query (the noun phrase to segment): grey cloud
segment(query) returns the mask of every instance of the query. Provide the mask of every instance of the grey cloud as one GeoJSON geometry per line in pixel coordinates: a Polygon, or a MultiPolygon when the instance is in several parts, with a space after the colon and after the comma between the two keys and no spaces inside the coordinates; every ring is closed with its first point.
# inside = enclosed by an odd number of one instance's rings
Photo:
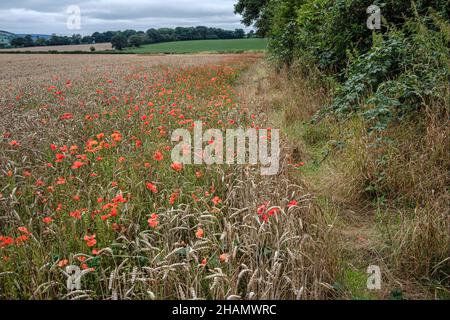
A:
{"type": "Polygon", "coordinates": [[[243,28],[240,22],[240,16],[233,14],[233,6],[236,0],[110,0],[63,0],[57,1],[35,0],[15,1],[3,0],[0,4],[0,29],[18,33],[47,33],[70,34],[74,33],[89,34],[96,31],[116,30],[130,28],[142,30],[152,27],[167,27],[205,25],[219,27],[228,29],[243,28]],[[78,5],[81,10],[81,30],[68,30],[65,25],[68,17],[66,10],[69,5],[78,5]]]}

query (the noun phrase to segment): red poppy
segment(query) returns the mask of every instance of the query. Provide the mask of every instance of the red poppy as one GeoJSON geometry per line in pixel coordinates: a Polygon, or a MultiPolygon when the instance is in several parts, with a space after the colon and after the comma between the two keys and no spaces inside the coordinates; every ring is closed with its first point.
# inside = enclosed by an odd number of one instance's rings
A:
{"type": "Polygon", "coordinates": [[[291,200],[288,204],[288,206],[287,204],[288,208],[295,206],[299,205],[297,204],[299,203],[295,200],[291,200]]]}
{"type": "Polygon", "coordinates": [[[153,158],[157,161],[162,161],[163,159],[163,155],[160,151],[156,151],[154,154],[154,157],[153,158]]]}
{"type": "Polygon", "coordinates": [[[204,234],[204,230],[201,228],[199,228],[196,232],[195,234],[198,239],[203,238],[204,234]]]}
{"type": "Polygon", "coordinates": [[[14,140],[12,140],[9,144],[14,147],[20,146],[20,143],[18,141],[14,140]]]}
{"type": "Polygon", "coordinates": [[[78,169],[84,165],[84,163],[80,161],[75,161],[71,167],[73,169],[78,169]]]}
{"type": "Polygon", "coordinates": [[[183,165],[181,163],[175,162],[171,164],[171,168],[176,171],[181,171],[183,169],[183,165]]]}
{"type": "Polygon", "coordinates": [[[64,260],[60,260],[58,263],[58,266],[62,268],[63,267],[67,265],[69,261],[67,259],[63,259],[64,260]]]}
{"type": "Polygon", "coordinates": [[[223,201],[217,196],[215,196],[211,201],[215,204],[213,205],[217,205],[223,201]]]}
{"type": "Polygon", "coordinates": [[[50,217],[45,217],[42,219],[44,223],[49,224],[54,220],[50,217]]]}
{"type": "Polygon", "coordinates": [[[147,189],[148,189],[154,193],[157,193],[158,191],[157,187],[153,184],[151,183],[147,183],[146,185],[147,189]]]}
{"type": "Polygon", "coordinates": [[[149,219],[148,218],[148,223],[151,228],[156,228],[156,226],[157,226],[159,222],[158,219],[158,215],[154,213],[153,213],[149,219]]]}
{"type": "Polygon", "coordinates": [[[88,247],[92,247],[96,245],[97,241],[95,238],[97,236],[94,234],[90,236],[89,235],[85,235],[84,238],[84,242],[85,240],[88,247]]]}

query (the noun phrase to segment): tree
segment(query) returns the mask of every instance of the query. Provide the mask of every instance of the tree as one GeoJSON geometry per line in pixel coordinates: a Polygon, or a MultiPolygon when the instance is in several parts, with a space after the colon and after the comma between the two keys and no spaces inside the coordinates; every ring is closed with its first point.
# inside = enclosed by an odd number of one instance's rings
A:
{"type": "Polygon", "coordinates": [[[30,47],[34,46],[34,42],[32,36],[30,35],[28,35],[24,37],[24,47],[30,47]]]}
{"type": "Polygon", "coordinates": [[[35,42],[35,45],[38,46],[45,46],[47,44],[46,39],[42,38],[37,38],[35,42]]]}
{"type": "Polygon", "coordinates": [[[71,40],[71,44],[81,44],[82,38],[82,36],[78,34],[74,34],[73,36],[72,34],[71,40]]]}
{"type": "Polygon", "coordinates": [[[130,46],[138,47],[144,43],[144,38],[143,36],[139,34],[134,34],[136,35],[133,35],[128,38],[128,42],[130,46]]]}
{"type": "Polygon", "coordinates": [[[17,48],[18,47],[23,47],[25,43],[25,39],[22,37],[17,37],[11,40],[11,44],[12,46],[17,48]]]}
{"type": "Polygon", "coordinates": [[[163,39],[162,35],[156,29],[152,28],[148,30],[147,29],[146,36],[147,34],[148,43],[157,43],[162,41],[163,39]]]}
{"type": "Polygon", "coordinates": [[[158,31],[161,35],[163,39],[163,41],[177,41],[174,29],[168,28],[159,28],[158,31]]]}
{"type": "Polygon", "coordinates": [[[242,29],[236,29],[234,32],[236,38],[240,39],[245,37],[245,31],[242,29]]]}
{"type": "Polygon", "coordinates": [[[254,30],[250,30],[247,34],[247,36],[246,34],[247,38],[254,38],[255,37],[255,33],[254,30]]]}
{"type": "Polygon", "coordinates": [[[127,46],[128,44],[127,38],[122,34],[118,34],[111,39],[112,46],[114,49],[121,50],[127,46]]]}
{"type": "Polygon", "coordinates": [[[136,30],[130,29],[128,29],[122,32],[122,34],[127,38],[131,37],[131,36],[136,34],[137,33],[136,30]]]}
{"type": "Polygon", "coordinates": [[[93,43],[93,38],[90,36],[84,36],[81,41],[82,43],[89,44],[93,43]]]}
{"type": "Polygon", "coordinates": [[[270,29],[271,8],[270,4],[275,1],[267,0],[239,0],[237,4],[235,4],[234,11],[236,13],[242,15],[242,23],[247,26],[252,26],[254,23],[257,30],[257,34],[263,36],[263,37],[267,35],[270,29]]]}

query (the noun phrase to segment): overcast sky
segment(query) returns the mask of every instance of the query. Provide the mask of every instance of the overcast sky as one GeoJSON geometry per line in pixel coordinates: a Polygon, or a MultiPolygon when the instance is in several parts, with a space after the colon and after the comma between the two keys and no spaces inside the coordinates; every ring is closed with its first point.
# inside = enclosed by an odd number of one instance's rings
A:
{"type": "Polygon", "coordinates": [[[77,0],[0,0],[0,30],[18,33],[50,34],[54,33],[71,35],[75,33],[79,33],[84,35],[99,31],[132,29],[143,30],[153,27],[195,26],[199,25],[212,26],[227,29],[245,28],[240,22],[240,16],[233,14],[233,5],[238,0],[77,0]],[[81,9],[81,30],[71,30],[67,28],[67,21],[70,16],[67,12],[68,6],[75,5],[81,9]]]}

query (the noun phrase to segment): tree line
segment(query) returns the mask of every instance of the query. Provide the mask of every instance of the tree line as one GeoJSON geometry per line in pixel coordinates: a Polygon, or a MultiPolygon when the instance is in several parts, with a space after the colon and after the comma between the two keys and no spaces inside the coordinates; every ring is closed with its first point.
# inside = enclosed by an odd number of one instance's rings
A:
{"type": "Polygon", "coordinates": [[[30,35],[14,38],[11,42],[11,47],[24,47],[43,46],[66,45],[90,44],[99,43],[111,43],[115,49],[121,50],[126,47],[139,46],[145,44],[149,44],[163,42],[191,40],[234,39],[238,39],[255,36],[253,30],[246,34],[243,29],[228,30],[202,26],[194,27],[158,28],[152,28],[145,31],[138,31],[130,29],[122,31],[117,31],[95,32],[91,35],[84,36],[77,34],[70,36],[62,36],[54,34],[48,39],[42,37],[35,39],[30,35]]]}

